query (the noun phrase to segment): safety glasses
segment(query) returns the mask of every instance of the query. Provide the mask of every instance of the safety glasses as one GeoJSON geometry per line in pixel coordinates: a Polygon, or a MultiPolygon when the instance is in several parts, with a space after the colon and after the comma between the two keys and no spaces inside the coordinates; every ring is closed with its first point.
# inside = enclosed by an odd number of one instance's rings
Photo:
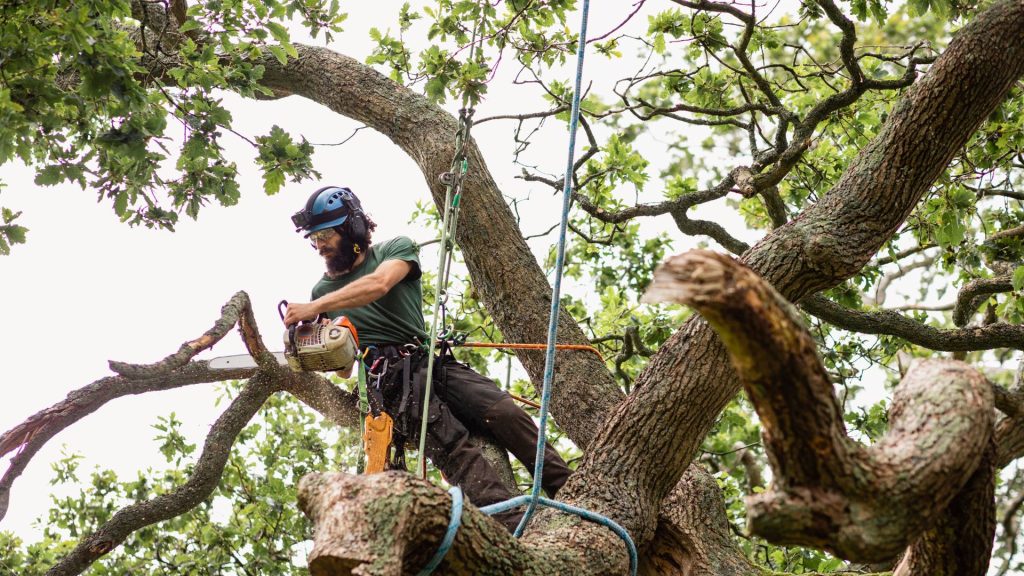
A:
{"type": "Polygon", "coordinates": [[[325,229],[310,233],[308,237],[313,247],[317,247],[319,243],[325,242],[332,238],[337,232],[332,228],[325,229]]]}

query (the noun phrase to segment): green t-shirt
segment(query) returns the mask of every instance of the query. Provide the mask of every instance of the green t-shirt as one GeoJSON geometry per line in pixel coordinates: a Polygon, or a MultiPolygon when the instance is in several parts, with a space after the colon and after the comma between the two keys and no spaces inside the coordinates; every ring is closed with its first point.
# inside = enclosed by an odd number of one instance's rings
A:
{"type": "Polygon", "coordinates": [[[404,344],[416,341],[423,342],[427,341],[422,310],[422,291],[420,279],[421,275],[418,256],[418,246],[406,237],[397,237],[379,244],[371,245],[363,262],[349,273],[333,279],[325,274],[313,288],[312,296],[314,300],[326,294],[337,290],[356,280],[372,273],[386,260],[403,260],[413,265],[409,274],[380,299],[362,307],[330,311],[326,314],[333,319],[343,315],[348,317],[357,329],[360,347],[387,343],[404,344]]]}

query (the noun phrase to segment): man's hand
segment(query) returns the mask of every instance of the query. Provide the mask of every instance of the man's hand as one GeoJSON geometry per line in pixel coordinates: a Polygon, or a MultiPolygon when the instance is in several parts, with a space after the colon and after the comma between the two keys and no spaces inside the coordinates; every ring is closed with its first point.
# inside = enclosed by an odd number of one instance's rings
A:
{"type": "Polygon", "coordinates": [[[303,321],[314,320],[320,313],[317,306],[313,303],[289,303],[283,319],[284,325],[289,326],[303,321]]]}

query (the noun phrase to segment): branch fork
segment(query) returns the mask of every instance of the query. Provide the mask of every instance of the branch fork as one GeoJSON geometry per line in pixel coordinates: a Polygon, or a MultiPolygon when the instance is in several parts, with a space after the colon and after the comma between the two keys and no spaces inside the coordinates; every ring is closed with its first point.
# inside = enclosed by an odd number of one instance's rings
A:
{"type": "Polygon", "coordinates": [[[718,333],[761,420],[766,451],[775,475],[771,488],[747,499],[749,530],[775,543],[825,548],[844,558],[865,563],[893,559],[936,521],[978,469],[993,435],[993,394],[985,377],[969,366],[958,361],[936,360],[915,363],[896,389],[887,434],[876,444],[868,448],[847,437],[841,409],[814,342],[793,306],[750,269],[730,257],[699,249],[672,258],[657,271],[646,301],[670,300],[694,307],[718,333]]]}

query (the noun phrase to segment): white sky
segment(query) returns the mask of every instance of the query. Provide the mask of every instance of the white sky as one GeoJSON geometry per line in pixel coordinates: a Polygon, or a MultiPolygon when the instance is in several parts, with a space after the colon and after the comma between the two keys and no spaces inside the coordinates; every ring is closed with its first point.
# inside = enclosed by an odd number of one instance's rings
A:
{"type": "MultiPolygon", "coordinates": [[[[182,220],[174,234],[119,224],[108,202],[96,203],[96,195],[72,185],[36,187],[33,170],[11,164],[0,167],[0,205],[25,212],[18,222],[30,229],[27,245],[14,246],[12,255],[0,259],[0,292],[6,328],[0,332],[0,378],[7,396],[0,404],[0,431],[6,431],[30,415],[64,398],[71,391],[110,374],[108,359],[137,363],[155,362],[206,331],[219,316],[219,309],[238,289],[249,292],[264,339],[272,349],[279,349],[280,325],[276,310],[278,300],[304,301],[323,267],[319,258],[292,228],[288,217],[301,207],[317,183],[289,184],[275,197],[266,196],[248,144],[228,134],[222,141],[241,170],[242,201],[235,207],[207,206],[197,222],[182,220]]],[[[199,443],[223,407],[215,407],[213,385],[199,385],[177,390],[115,400],[52,439],[13,485],[9,510],[0,526],[33,541],[40,532],[30,525],[49,505],[50,464],[65,450],[86,456],[80,471],[85,477],[95,466],[108,467],[127,477],[148,466],[165,466],[153,440],[157,417],[176,411],[186,434],[199,443]]],[[[406,224],[416,202],[430,198],[419,168],[385,137],[365,129],[342,147],[319,147],[315,159],[323,183],[351,186],[378,224],[377,239],[404,234],[421,241],[433,237],[430,231],[406,224]]],[[[251,137],[266,134],[274,123],[315,143],[339,142],[360,125],[298,97],[271,102],[247,101],[225,94],[238,131],[251,137]]],[[[558,221],[560,201],[548,188],[514,179],[520,169],[512,164],[512,123],[491,122],[474,128],[474,135],[487,155],[490,170],[507,194],[531,198],[526,235],[547,230],[558,221]]],[[[351,16],[332,47],[360,60],[373,49],[365,32],[372,26],[390,28],[401,1],[345,5],[351,16]]],[[[528,88],[511,85],[512,61],[508,60],[476,116],[543,110],[546,105],[528,88]]],[[[565,130],[549,130],[550,138],[538,138],[531,151],[545,172],[560,174],[564,165],[565,130]]],[[[592,36],[612,29],[631,10],[630,3],[618,3],[615,10],[599,9],[595,2],[590,25],[592,36]]],[[[587,79],[621,77],[608,61],[588,53],[587,79]]],[[[201,358],[245,352],[234,332],[201,358]]],[[[437,265],[429,247],[422,254],[427,270],[437,265]]],[[[649,6],[632,23],[645,30],[649,6]]],[[[555,238],[551,236],[533,241],[539,251],[555,238]]],[[[0,469],[6,470],[10,456],[0,459],[0,469]]]]}

